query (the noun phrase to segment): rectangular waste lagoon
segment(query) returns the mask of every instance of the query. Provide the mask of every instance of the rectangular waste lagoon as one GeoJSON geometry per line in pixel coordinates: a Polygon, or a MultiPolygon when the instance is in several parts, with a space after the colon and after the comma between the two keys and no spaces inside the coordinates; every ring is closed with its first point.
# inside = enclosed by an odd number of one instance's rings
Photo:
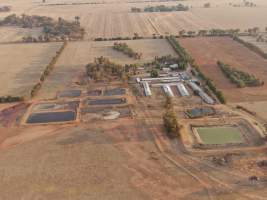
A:
{"type": "Polygon", "coordinates": [[[72,97],[72,98],[76,97],[80,97],[81,95],[81,90],[67,90],[59,92],[57,96],[58,96],[58,98],[72,97]]]}
{"type": "Polygon", "coordinates": [[[48,112],[32,113],[28,118],[26,123],[34,124],[35,123],[46,123],[61,122],[74,121],[76,118],[76,113],[72,111],[64,111],[62,112],[48,112]]]}
{"type": "Polygon", "coordinates": [[[218,144],[222,145],[223,144],[236,143],[240,143],[244,142],[243,139],[242,135],[239,129],[235,127],[198,127],[200,128],[196,128],[197,132],[198,135],[203,144],[218,144]]]}
{"type": "Polygon", "coordinates": [[[96,99],[88,100],[88,104],[91,105],[106,105],[119,104],[123,104],[127,102],[128,101],[124,98],[114,98],[112,99],[96,99]]]}

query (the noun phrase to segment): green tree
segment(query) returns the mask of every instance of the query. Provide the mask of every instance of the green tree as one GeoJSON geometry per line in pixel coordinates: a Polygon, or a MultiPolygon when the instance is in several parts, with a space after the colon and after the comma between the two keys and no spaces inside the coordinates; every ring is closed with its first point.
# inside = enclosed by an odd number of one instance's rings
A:
{"type": "Polygon", "coordinates": [[[159,76],[158,71],[156,69],[152,69],[151,73],[150,71],[150,76],[153,78],[155,78],[159,76]]]}
{"type": "Polygon", "coordinates": [[[167,109],[163,116],[163,120],[164,126],[167,132],[168,136],[172,138],[177,137],[179,137],[179,126],[177,120],[176,115],[173,109],[167,109]]]}

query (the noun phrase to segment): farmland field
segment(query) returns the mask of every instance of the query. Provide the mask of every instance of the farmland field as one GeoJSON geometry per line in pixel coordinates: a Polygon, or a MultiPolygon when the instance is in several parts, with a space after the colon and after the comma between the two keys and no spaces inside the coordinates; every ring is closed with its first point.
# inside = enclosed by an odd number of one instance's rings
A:
{"type": "MultiPolygon", "coordinates": [[[[8,5],[11,5],[13,9],[10,13],[15,13],[19,15],[25,13],[28,15],[40,15],[52,17],[57,20],[59,16],[68,20],[74,20],[75,16],[80,16],[81,25],[85,28],[87,33],[85,37],[88,40],[99,37],[104,37],[108,38],[122,36],[120,37],[133,36],[135,32],[144,37],[150,37],[154,34],[172,34],[177,35],[182,30],[191,30],[195,31],[203,29],[221,28],[222,29],[237,28],[244,30],[249,28],[258,27],[263,30],[266,26],[267,9],[265,1],[260,0],[255,2],[259,6],[254,8],[236,7],[229,6],[229,1],[211,1],[212,8],[207,9],[203,8],[204,1],[189,0],[182,3],[192,7],[188,12],[154,13],[130,13],[131,7],[137,7],[142,8],[151,5],[176,5],[178,2],[146,2],[134,3],[127,1],[119,1],[115,3],[108,0],[103,4],[87,4],[79,5],[78,2],[91,3],[84,1],[75,1],[76,5],[72,5],[73,1],[65,1],[59,0],[42,4],[36,1],[33,5],[30,0],[24,0],[18,3],[10,1],[6,1],[8,5]],[[60,3],[68,5],[55,5],[60,3]]],[[[241,3],[237,0],[231,3],[241,3]]],[[[7,13],[0,15],[3,18],[7,13]]]]}
{"type": "Polygon", "coordinates": [[[242,136],[240,132],[237,128],[231,127],[205,127],[207,128],[202,127],[200,128],[196,128],[197,132],[201,139],[204,144],[219,144],[236,143],[240,143],[243,141],[242,136]]]}
{"type": "Polygon", "coordinates": [[[121,5],[122,12],[118,12],[118,7],[114,5],[105,5],[109,11],[107,12],[103,12],[103,6],[99,7],[94,5],[86,5],[73,7],[61,6],[41,6],[33,10],[28,14],[37,14],[50,16],[56,18],[60,16],[69,19],[73,19],[77,14],[81,15],[81,23],[85,28],[88,38],[104,37],[129,36],[133,36],[135,32],[143,36],[152,36],[153,33],[158,34],[166,34],[168,33],[177,35],[180,30],[195,30],[218,28],[226,29],[233,28],[239,28],[243,30],[257,26],[258,27],[265,28],[266,24],[264,19],[266,19],[267,7],[253,9],[249,8],[231,8],[225,7],[205,9],[201,8],[194,8],[187,12],[157,13],[129,13],[130,7],[135,5],[121,5]],[[50,10],[54,11],[52,15],[50,10]],[[253,17],[258,18],[255,21],[253,17]],[[91,9],[91,13],[87,11],[91,9]],[[227,15],[225,14],[227,10],[227,15]]]}
{"type": "Polygon", "coordinates": [[[212,37],[208,38],[200,37],[195,38],[185,39],[179,39],[179,41],[188,51],[196,61],[200,68],[208,78],[212,79],[217,87],[222,90],[225,95],[228,102],[235,102],[256,101],[267,100],[267,85],[256,87],[238,88],[233,84],[230,81],[223,73],[216,63],[219,60],[236,68],[254,75],[258,78],[262,80],[266,83],[267,81],[267,61],[244,46],[235,41],[230,38],[226,37],[212,37]]]}
{"type": "Polygon", "coordinates": [[[0,92],[0,96],[10,95],[13,96],[27,96],[34,85],[39,81],[41,74],[57,51],[61,47],[61,43],[45,43],[41,44],[4,44],[0,45],[0,85],[2,86],[0,92]]]}
{"type": "Polygon", "coordinates": [[[114,42],[110,41],[98,42],[70,42],[59,59],[54,70],[44,83],[43,87],[41,89],[39,94],[39,98],[51,98],[55,97],[57,91],[62,90],[67,88],[65,87],[75,87],[75,82],[79,81],[80,77],[85,73],[85,67],[87,63],[93,62],[95,57],[103,56],[108,58],[112,61],[119,64],[123,64],[140,63],[147,62],[153,60],[156,56],[171,55],[175,56],[176,54],[168,43],[163,39],[149,39],[145,40],[137,40],[125,41],[134,51],[139,52],[143,54],[141,59],[137,60],[129,57],[120,52],[113,50],[112,46],[114,42]]]}

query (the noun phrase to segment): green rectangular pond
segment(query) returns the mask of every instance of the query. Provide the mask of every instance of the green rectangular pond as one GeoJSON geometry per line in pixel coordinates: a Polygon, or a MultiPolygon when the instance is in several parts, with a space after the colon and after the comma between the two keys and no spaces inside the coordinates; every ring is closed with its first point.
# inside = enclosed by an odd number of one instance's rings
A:
{"type": "Polygon", "coordinates": [[[239,129],[235,127],[198,127],[200,128],[196,128],[198,134],[200,138],[204,144],[220,144],[237,143],[241,143],[243,142],[243,138],[241,133],[239,129]]]}

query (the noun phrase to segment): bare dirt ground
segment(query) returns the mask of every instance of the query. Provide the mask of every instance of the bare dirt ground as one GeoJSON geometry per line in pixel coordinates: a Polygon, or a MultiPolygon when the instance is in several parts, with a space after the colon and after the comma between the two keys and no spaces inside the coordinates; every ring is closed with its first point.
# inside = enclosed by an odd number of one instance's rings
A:
{"type": "Polygon", "coordinates": [[[34,85],[38,82],[43,71],[51,60],[56,54],[57,50],[59,49],[62,44],[60,43],[45,43],[41,44],[0,44],[0,83],[1,87],[0,96],[8,95],[15,96],[28,96],[30,91],[34,85]]]}
{"type": "Polygon", "coordinates": [[[141,60],[136,60],[127,56],[120,52],[115,51],[112,47],[114,42],[110,41],[104,42],[69,42],[66,48],[60,57],[53,71],[44,83],[41,89],[37,98],[40,99],[54,98],[57,91],[72,87],[77,87],[76,83],[80,81],[85,72],[85,67],[88,63],[93,62],[95,57],[103,56],[109,58],[113,62],[121,64],[140,63],[149,62],[153,60],[156,56],[171,55],[175,56],[175,53],[168,43],[164,40],[159,40],[150,39],[146,40],[141,40],[125,41],[134,51],[138,52],[143,53],[141,60]]]}
{"type": "Polygon", "coordinates": [[[179,39],[179,41],[189,52],[196,61],[200,68],[210,79],[214,80],[215,85],[224,92],[225,95],[228,102],[262,101],[267,99],[267,85],[256,87],[238,88],[227,79],[216,63],[219,60],[236,68],[254,75],[265,82],[267,81],[267,68],[266,70],[267,61],[250,50],[241,44],[232,40],[231,38],[223,37],[219,37],[203,38],[199,37],[197,38],[183,39],[179,39]]]}

